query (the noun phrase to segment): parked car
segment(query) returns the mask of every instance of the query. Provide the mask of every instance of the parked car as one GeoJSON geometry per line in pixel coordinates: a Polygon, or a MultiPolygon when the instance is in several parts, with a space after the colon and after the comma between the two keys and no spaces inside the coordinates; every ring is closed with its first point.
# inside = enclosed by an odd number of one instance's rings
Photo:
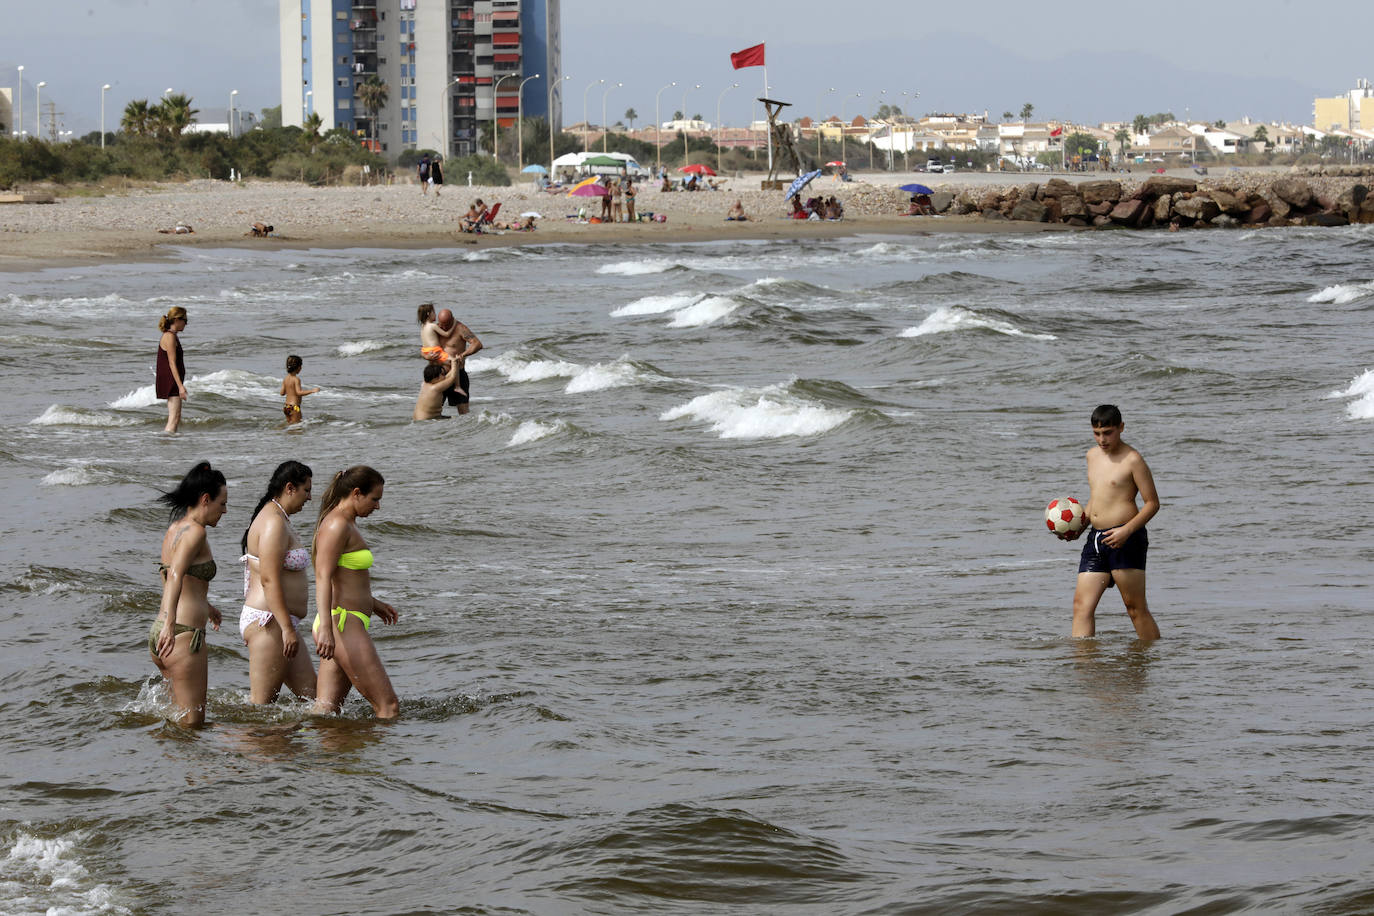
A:
{"type": "Polygon", "coordinates": [[[944,167],[940,159],[928,159],[924,170],[928,172],[940,173],[944,173],[944,167]]]}

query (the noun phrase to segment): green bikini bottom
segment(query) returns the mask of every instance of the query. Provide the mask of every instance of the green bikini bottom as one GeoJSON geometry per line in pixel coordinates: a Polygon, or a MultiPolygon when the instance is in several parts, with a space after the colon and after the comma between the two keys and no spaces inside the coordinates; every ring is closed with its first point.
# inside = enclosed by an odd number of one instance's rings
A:
{"type": "MultiPolygon", "coordinates": [[[[174,624],[174,636],[189,632],[193,634],[190,641],[190,650],[192,654],[198,653],[204,645],[205,635],[205,629],[179,624],[174,624]]],[[[161,619],[155,619],[150,629],[148,642],[150,653],[154,658],[158,657],[157,643],[162,631],[162,623],[161,619]]]]}

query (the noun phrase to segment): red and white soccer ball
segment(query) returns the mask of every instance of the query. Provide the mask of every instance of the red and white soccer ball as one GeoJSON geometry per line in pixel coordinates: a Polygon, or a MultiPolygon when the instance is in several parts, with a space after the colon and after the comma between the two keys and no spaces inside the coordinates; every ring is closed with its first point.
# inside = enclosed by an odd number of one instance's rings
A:
{"type": "Polygon", "coordinates": [[[1050,532],[1060,536],[1079,533],[1087,527],[1088,522],[1082,504],[1073,497],[1060,497],[1050,501],[1045,512],[1046,524],[1050,532]]]}

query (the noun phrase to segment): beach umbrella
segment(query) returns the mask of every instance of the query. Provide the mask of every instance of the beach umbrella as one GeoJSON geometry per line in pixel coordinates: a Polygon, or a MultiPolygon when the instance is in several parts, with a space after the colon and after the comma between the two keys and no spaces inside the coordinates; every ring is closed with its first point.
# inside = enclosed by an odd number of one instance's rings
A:
{"type": "Polygon", "coordinates": [[[930,195],[935,193],[932,189],[922,184],[916,183],[899,186],[899,190],[905,191],[914,194],[921,194],[930,195]]]}
{"type": "Polygon", "coordinates": [[[717,173],[707,165],[701,164],[690,164],[679,169],[680,173],[715,176],[717,173]]]}
{"type": "Polygon", "coordinates": [[[543,166],[539,164],[531,164],[521,169],[522,173],[546,173],[547,169],[543,166]]]}
{"type": "Polygon", "coordinates": [[[600,179],[596,177],[592,177],[584,180],[576,185],[568,192],[567,196],[607,196],[609,192],[607,188],[600,183],[600,179]]]}
{"type": "Polygon", "coordinates": [[[822,172],[819,168],[794,179],[787,189],[785,196],[785,200],[794,197],[822,172]]]}
{"type": "Polygon", "coordinates": [[[582,166],[607,167],[620,167],[625,164],[623,160],[606,155],[595,155],[583,160],[582,166]]]}
{"type": "Polygon", "coordinates": [[[826,163],[826,167],[843,167],[847,164],[844,161],[834,160],[826,163]]]}

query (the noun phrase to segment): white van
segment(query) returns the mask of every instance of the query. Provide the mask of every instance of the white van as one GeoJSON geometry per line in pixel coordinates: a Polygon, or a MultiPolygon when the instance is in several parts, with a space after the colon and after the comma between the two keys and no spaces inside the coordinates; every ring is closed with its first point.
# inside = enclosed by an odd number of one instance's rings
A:
{"type": "Polygon", "coordinates": [[[925,172],[944,173],[944,167],[940,159],[928,159],[925,168],[925,172]]]}

